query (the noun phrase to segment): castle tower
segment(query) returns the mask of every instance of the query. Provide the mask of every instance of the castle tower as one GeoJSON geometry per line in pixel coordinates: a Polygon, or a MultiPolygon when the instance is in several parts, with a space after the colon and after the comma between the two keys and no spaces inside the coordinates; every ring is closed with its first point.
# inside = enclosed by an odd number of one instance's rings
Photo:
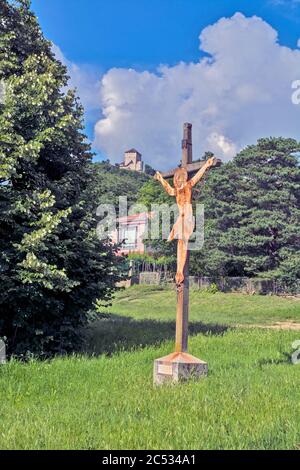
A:
{"type": "Polygon", "coordinates": [[[124,155],[124,162],[118,166],[121,168],[126,169],[133,171],[142,172],[143,172],[144,168],[144,165],[142,160],[142,156],[136,149],[132,148],[132,149],[126,151],[124,155]]]}

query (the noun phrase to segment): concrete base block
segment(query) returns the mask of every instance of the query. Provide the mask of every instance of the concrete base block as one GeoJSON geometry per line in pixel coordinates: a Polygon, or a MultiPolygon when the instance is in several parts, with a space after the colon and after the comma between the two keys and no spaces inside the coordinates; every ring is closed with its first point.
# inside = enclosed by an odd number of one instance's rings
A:
{"type": "Polygon", "coordinates": [[[199,379],[207,376],[208,372],[208,364],[205,362],[187,353],[176,353],[176,352],[158,359],[154,361],[154,385],[161,385],[165,383],[175,383],[187,381],[190,379],[199,379]]]}

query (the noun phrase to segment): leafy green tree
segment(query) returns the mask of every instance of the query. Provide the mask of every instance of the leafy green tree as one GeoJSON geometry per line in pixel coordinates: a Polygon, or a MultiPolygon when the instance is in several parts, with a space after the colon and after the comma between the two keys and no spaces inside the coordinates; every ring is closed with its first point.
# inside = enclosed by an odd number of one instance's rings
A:
{"type": "Polygon", "coordinates": [[[149,164],[145,164],[145,174],[146,174],[150,176],[154,176],[156,172],[157,171],[153,169],[149,164]]]}
{"type": "Polygon", "coordinates": [[[127,256],[129,260],[134,262],[134,268],[135,272],[144,271],[151,271],[170,272],[168,271],[175,272],[176,270],[176,259],[171,256],[154,256],[148,253],[142,253],[144,254],[136,253],[131,253],[127,256]]]}
{"type": "Polygon", "coordinates": [[[110,203],[114,205],[118,212],[119,200],[120,195],[121,197],[127,196],[128,206],[129,207],[134,204],[136,204],[139,198],[138,195],[143,185],[149,183],[149,178],[146,174],[120,169],[112,165],[108,162],[104,162],[100,163],[96,163],[92,166],[92,170],[94,198],[99,203],[107,204],[110,203]]]}
{"type": "Polygon", "coordinates": [[[97,203],[91,196],[93,177],[90,148],[82,131],[83,111],[73,91],[66,91],[68,80],[66,69],[53,55],[50,42],[45,39],[27,0],[14,1],[0,0],[0,80],[5,82],[5,97],[0,109],[0,334],[8,338],[8,349],[10,353],[23,354],[28,351],[47,355],[73,350],[79,339],[79,329],[87,320],[89,311],[97,297],[104,301],[109,301],[119,279],[118,268],[120,261],[115,255],[116,248],[107,241],[97,241],[95,211],[97,203]]]}
{"type": "Polygon", "coordinates": [[[295,152],[299,152],[300,144],[293,139],[275,138],[259,139],[258,144],[247,147],[230,162],[210,174],[199,198],[205,204],[205,246],[201,253],[192,253],[192,268],[194,272],[211,275],[266,276],[289,280],[299,278],[300,270],[300,173],[299,162],[295,152]]]}
{"type": "Polygon", "coordinates": [[[145,205],[150,212],[152,204],[165,204],[163,203],[173,204],[174,201],[172,197],[168,195],[162,187],[160,183],[153,178],[150,178],[140,189],[138,193],[138,203],[145,205]]]}
{"type": "MultiPolygon", "coordinates": [[[[139,203],[147,207],[149,212],[153,209],[153,205],[171,206],[177,203],[174,198],[168,195],[159,182],[152,178],[151,178],[142,186],[138,194],[138,203],[139,203]]],[[[176,259],[176,240],[170,243],[162,239],[162,216],[161,214],[159,223],[160,227],[160,238],[156,240],[149,239],[145,240],[145,245],[152,253],[156,260],[160,258],[164,258],[168,259],[168,266],[174,266],[176,259]]],[[[171,222],[173,221],[171,216],[171,222]]]]}

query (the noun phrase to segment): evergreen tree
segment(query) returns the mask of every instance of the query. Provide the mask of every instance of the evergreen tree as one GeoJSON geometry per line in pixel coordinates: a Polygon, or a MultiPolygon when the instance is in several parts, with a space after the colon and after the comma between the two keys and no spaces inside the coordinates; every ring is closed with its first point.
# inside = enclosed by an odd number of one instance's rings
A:
{"type": "Polygon", "coordinates": [[[115,247],[108,242],[99,242],[96,237],[95,211],[97,202],[90,197],[92,176],[91,153],[82,130],[83,111],[73,91],[65,91],[68,80],[65,67],[53,56],[50,42],[44,39],[35,16],[30,10],[30,0],[7,1],[0,0],[0,81],[4,81],[5,88],[4,102],[0,108],[0,336],[8,337],[8,352],[18,354],[28,352],[47,354],[72,350],[77,340],[79,327],[86,322],[89,309],[97,298],[109,302],[119,276],[117,272],[119,262],[115,255],[115,247]]]}
{"type": "Polygon", "coordinates": [[[248,147],[235,157],[233,161],[210,174],[200,198],[205,205],[205,246],[201,253],[192,253],[192,267],[195,273],[211,275],[263,276],[274,277],[291,281],[300,277],[300,171],[298,159],[295,153],[300,151],[300,144],[293,139],[275,138],[259,139],[257,144],[248,147]]]}

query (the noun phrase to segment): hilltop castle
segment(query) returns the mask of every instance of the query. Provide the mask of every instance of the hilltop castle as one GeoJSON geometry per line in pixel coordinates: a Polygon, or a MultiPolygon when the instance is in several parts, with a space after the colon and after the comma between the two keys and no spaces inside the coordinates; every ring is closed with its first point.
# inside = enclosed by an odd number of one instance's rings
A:
{"type": "Polygon", "coordinates": [[[142,160],[142,156],[136,149],[132,148],[132,149],[126,151],[124,155],[124,161],[120,164],[118,165],[120,169],[125,169],[133,171],[142,172],[144,171],[144,164],[142,160]]]}

